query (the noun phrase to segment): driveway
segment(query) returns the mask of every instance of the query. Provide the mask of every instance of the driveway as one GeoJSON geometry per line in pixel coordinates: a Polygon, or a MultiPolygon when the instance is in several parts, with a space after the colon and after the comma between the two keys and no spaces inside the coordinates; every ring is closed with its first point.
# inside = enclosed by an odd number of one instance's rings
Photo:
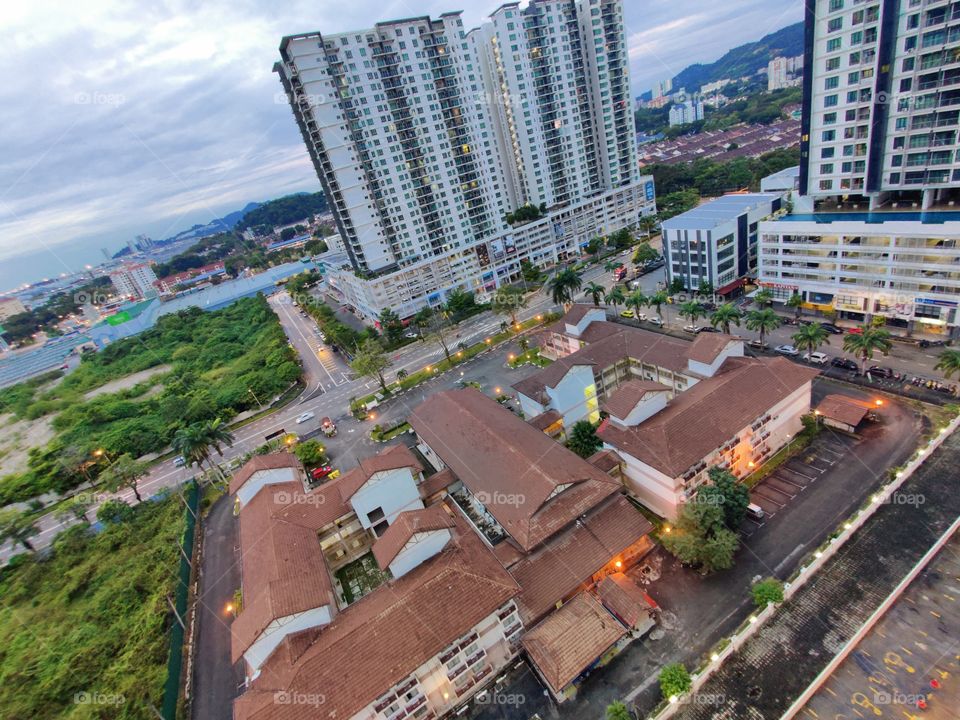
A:
{"type": "Polygon", "coordinates": [[[199,583],[196,618],[198,629],[193,669],[192,716],[196,720],[232,720],[232,701],[239,694],[238,689],[243,680],[243,674],[239,663],[235,668],[231,662],[231,615],[226,609],[228,603],[232,603],[235,590],[240,588],[241,577],[238,552],[237,524],[233,516],[231,496],[223,496],[215,504],[203,522],[203,550],[199,583]]]}
{"type": "MultiPolygon", "coordinates": [[[[543,695],[543,689],[526,665],[511,673],[500,694],[505,697],[524,696],[524,704],[474,706],[470,718],[526,720],[538,712],[542,718],[601,718],[608,703],[627,698],[644,717],[661,699],[656,677],[664,664],[680,661],[692,668],[718,640],[734,631],[752,609],[749,591],[754,578],[770,576],[785,578],[796,568],[801,558],[816,546],[881,484],[887,468],[904,463],[918,442],[922,422],[908,405],[890,401],[885,407],[883,422],[869,428],[858,442],[847,448],[843,458],[822,472],[816,481],[797,495],[749,537],[745,538],[732,569],[705,577],[683,566],[659,546],[643,561],[648,571],[630,573],[662,607],[661,625],[641,641],[628,646],[610,665],[588,677],[576,698],[558,706],[543,695]]],[[[825,429],[811,446],[811,450],[834,449],[838,435],[825,429]]],[[[859,391],[817,381],[814,387],[814,403],[824,394],[837,392],[854,393],[859,391]]]]}

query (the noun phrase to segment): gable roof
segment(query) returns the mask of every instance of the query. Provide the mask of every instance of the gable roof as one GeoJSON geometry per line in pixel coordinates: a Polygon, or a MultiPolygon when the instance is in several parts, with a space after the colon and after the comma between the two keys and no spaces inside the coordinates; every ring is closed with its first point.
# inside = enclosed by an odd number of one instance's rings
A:
{"type": "Polygon", "coordinates": [[[584,592],[577,595],[562,607],[524,635],[522,643],[541,675],[555,693],[559,693],[568,684],[575,679],[604,652],[626,634],[626,630],[603,606],[593,595],[584,592]]]}
{"type": "Polygon", "coordinates": [[[423,471],[422,465],[409,448],[401,444],[388,447],[376,455],[361,460],[358,466],[350,470],[341,477],[338,485],[343,501],[349,500],[376,473],[394,469],[409,468],[415,473],[423,471]]]}
{"type": "Polygon", "coordinates": [[[618,572],[607,576],[597,585],[597,593],[602,603],[619,619],[631,628],[636,627],[649,619],[650,611],[658,607],[656,602],[622,572],[618,572]]]}
{"type": "Polygon", "coordinates": [[[429,445],[475,496],[486,496],[484,504],[500,525],[527,552],[620,489],[618,483],[590,464],[475,389],[468,388],[440,392],[430,397],[411,413],[408,420],[422,441],[429,445]],[[560,486],[569,486],[555,496],[560,486]]]}
{"type": "Polygon", "coordinates": [[[561,319],[564,324],[577,325],[585,316],[589,312],[595,310],[602,310],[604,309],[591,304],[581,303],[574,303],[561,319]]]}
{"type": "Polygon", "coordinates": [[[603,404],[604,410],[615,417],[622,419],[626,418],[641,400],[650,393],[672,391],[669,387],[658,382],[645,380],[630,380],[623,383],[611,393],[603,404]]]}
{"type": "Polygon", "coordinates": [[[520,589],[459,512],[452,508],[455,522],[454,539],[439,553],[400,578],[389,581],[341,612],[328,626],[285,638],[243,695],[234,701],[234,720],[343,720],[353,716],[514,597],[520,589]],[[275,703],[275,693],[281,691],[322,696],[325,702],[319,706],[275,703]]]}
{"type": "Polygon", "coordinates": [[[381,569],[386,570],[390,564],[416,534],[452,528],[456,524],[443,503],[424,509],[405,511],[400,513],[384,533],[376,542],[373,547],[373,553],[381,569]]]}
{"type": "Polygon", "coordinates": [[[700,333],[690,346],[685,356],[690,360],[708,365],[712,364],[721,353],[731,342],[739,341],[740,339],[733,336],[721,333],[700,333]]]}
{"type": "Polygon", "coordinates": [[[816,412],[826,418],[834,420],[853,427],[857,426],[869,412],[869,406],[865,403],[859,402],[855,399],[841,394],[830,394],[823,398],[817,407],[816,412]]]}
{"type": "Polygon", "coordinates": [[[302,467],[298,459],[291,453],[283,451],[266,455],[254,456],[238,471],[234,475],[230,483],[230,493],[236,493],[256,472],[284,468],[295,468],[302,474],[302,467]]]}
{"type": "Polygon", "coordinates": [[[604,420],[597,433],[602,440],[623,453],[628,454],[671,477],[679,476],[774,406],[817,376],[820,372],[782,358],[760,358],[734,357],[726,359],[713,377],[703,379],[670,401],[666,408],[637,426],[626,429],[604,420]]]}

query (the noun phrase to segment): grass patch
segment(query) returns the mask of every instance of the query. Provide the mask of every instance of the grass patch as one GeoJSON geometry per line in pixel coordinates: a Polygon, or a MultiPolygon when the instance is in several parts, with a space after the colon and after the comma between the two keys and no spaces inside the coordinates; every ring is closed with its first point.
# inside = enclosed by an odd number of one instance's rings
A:
{"type": "Polygon", "coordinates": [[[405,421],[390,428],[384,429],[377,425],[372,429],[370,435],[373,440],[379,442],[386,442],[408,431],[411,427],[409,423],[405,421]]]}
{"type": "Polygon", "coordinates": [[[533,365],[539,367],[545,367],[552,363],[552,360],[541,355],[539,348],[530,348],[507,362],[508,366],[513,369],[526,365],[533,365]]]}
{"type": "Polygon", "coordinates": [[[782,448],[773,455],[755,472],[745,477],[742,482],[747,488],[752,488],[768,477],[786,462],[803,452],[813,441],[820,431],[820,426],[816,424],[815,429],[805,429],[793,438],[782,448]]]}
{"type": "Polygon", "coordinates": [[[351,604],[375,589],[389,578],[388,574],[380,570],[372,553],[368,553],[345,566],[335,573],[336,577],[342,586],[346,603],[351,604]]]}
{"type": "Polygon", "coordinates": [[[34,557],[21,555],[0,572],[0,595],[4,600],[0,613],[0,705],[4,718],[68,718],[85,717],[140,718],[154,717],[147,704],[160,707],[166,678],[171,620],[166,598],[175,591],[180,557],[177,544],[184,530],[184,507],[176,495],[160,501],[138,504],[127,522],[108,526],[98,535],[90,535],[82,525],[63,532],[54,543],[52,555],[40,562],[34,557]],[[79,693],[99,694],[100,698],[123,698],[123,703],[78,705],[74,702],[79,693]]]}

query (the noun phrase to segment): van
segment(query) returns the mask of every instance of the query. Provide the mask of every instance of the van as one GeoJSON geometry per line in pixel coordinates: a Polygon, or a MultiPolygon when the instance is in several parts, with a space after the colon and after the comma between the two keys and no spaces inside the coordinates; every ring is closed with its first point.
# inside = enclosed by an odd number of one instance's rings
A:
{"type": "Polygon", "coordinates": [[[749,503],[746,509],[746,513],[749,518],[759,521],[764,519],[765,514],[762,508],[754,503],[749,503]]]}

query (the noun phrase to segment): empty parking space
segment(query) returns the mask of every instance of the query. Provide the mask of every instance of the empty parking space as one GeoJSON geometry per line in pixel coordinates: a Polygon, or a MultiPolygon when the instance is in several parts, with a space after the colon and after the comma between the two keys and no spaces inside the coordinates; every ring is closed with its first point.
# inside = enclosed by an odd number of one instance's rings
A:
{"type": "Polygon", "coordinates": [[[783,467],[778,471],[777,476],[789,482],[799,486],[806,487],[816,479],[806,475],[795,472],[786,467],[783,467]]]}
{"type": "Polygon", "coordinates": [[[777,504],[779,507],[783,507],[793,496],[782,492],[772,487],[767,481],[754,488],[753,495],[759,496],[777,504]]]}
{"type": "Polygon", "coordinates": [[[787,495],[791,498],[795,497],[797,493],[805,486],[792,483],[789,479],[777,474],[767,479],[765,485],[773,488],[787,495]]]}

